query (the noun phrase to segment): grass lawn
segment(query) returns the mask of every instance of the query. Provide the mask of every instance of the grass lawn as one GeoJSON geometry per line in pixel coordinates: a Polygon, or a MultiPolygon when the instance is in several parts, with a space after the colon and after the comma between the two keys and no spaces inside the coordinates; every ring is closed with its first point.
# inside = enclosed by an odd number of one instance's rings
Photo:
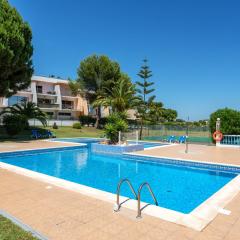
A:
{"type": "Polygon", "coordinates": [[[56,137],[60,138],[75,137],[99,137],[104,135],[103,130],[97,129],[94,127],[82,127],[82,129],[74,129],[71,127],[60,127],[57,129],[47,128],[50,129],[56,136],[56,137]]]}
{"type": "Polygon", "coordinates": [[[0,215],[0,240],[38,240],[29,233],[23,230],[19,227],[6,218],[0,215]]]}
{"type": "MultiPolygon", "coordinates": [[[[70,126],[70,127],[59,126],[59,128],[57,129],[53,129],[52,127],[42,128],[38,131],[43,131],[47,129],[51,130],[56,136],[58,138],[84,137],[100,137],[104,135],[104,134],[103,130],[97,129],[94,127],[82,127],[82,129],[75,129],[70,126]]],[[[166,137],[171,135],[178,136],[184,135],[187,133],[184,131],[172,131],[174,130],[169,131],[169,130],[164,132],[159,130],[150,130],[144,129],[143,132],[143,139],[146,140],[155,141],[160,140],[161,137],[165,136],[165,139],[166,137]]],[[[23,131],[18,135],[17,135],[12,138],[9,137],[5,132],[3,128],[4,127],[0,127],[0,142],[7,141],[20,141],[31,140],[31,130],[27,130],[23,131]]],[[[189,141],[192,142],[203,143],[207,143],[211,142],[211,138],[209,138],[209,132],[204,132],[190,131],[189,134],[189,141]]],[[[133,134],[128,134],[128,139],[134,139],[136,138],[135,133],[133,130],[133,134]]]]}
{"type": "MultiPolygon", "coordinates": [[[[82,129],[75,129],[71,127],[59,127],[58,129],[54,129],[50,127],[46,127],[48,128],[44,128],[40,129],[40,131],[46,129],[48,129],[52,131],[56,136],[56,137],[61,138],[81,137],[99,137],[103,135],[103,130],[97,129],[93,127],[82,127],[82,129]]],[[[11,138],[7,135],[2,127],[0,129],[0,142],[7,141],[20,141],[31,140],[31,130],[25,130],[20,133],[20,134],[15,136],[11,138]]]]}

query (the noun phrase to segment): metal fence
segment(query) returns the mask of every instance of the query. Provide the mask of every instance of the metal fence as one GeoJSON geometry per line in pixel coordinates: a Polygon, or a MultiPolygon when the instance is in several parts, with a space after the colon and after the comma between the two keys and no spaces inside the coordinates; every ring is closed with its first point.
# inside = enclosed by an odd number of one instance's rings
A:
{"type": "MultiPolygon", "coordinates": [[[[163,124],[159,125],[147,125],[143,126],[142,139],[143,140],[147,140],[158,141],[163,139],[167,139],[168,136],[175,136],[177,137],[187,135],[189,136],[189,142],[196,143],[211,144],[212,142],[211,134],[208,126],[201,126],[203,127],[189,125],[191,126],[183,125],[166,125],[163,124]]],[[[127,139],[135,140],[136,138],[136,132],[137,130],[139,134],[140,132],[140,126],[132,125],[130,125],[129,133],[125,133],[127,139]]]]}

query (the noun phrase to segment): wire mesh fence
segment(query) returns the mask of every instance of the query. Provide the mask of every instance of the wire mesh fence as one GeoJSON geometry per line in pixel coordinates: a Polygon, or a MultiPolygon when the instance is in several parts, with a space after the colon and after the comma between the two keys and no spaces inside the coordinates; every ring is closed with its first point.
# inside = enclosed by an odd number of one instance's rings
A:
{"type": "MultiPolygon", "coordinates": [[[[209,144],[213,141],[212,140],[209,128],[208,126],[204,126],[182,125],[168,125],[163,124],[159,125],[144,125],[142,131],[142,138],[141,140],[160,141],[165,140],[170,136],[176,136],[176,138],[188,135],[189,137],[188,139],[190,143],[198,143],[209,144]]],[[[140,137],[139,139],[140,130],[140,126],[138,125],[131,125],[128,132],[124,133],[125,139],[126,138],[130,140],[136,140],[137,137],[140,141],[140,137]],[[138,133],[138,137],[137,136],[138,133]]]]}

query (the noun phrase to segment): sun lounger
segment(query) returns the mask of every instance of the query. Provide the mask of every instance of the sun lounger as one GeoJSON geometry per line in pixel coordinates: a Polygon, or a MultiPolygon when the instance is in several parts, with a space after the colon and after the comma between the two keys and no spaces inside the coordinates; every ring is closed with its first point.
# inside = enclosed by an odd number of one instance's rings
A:
{"type": "Polygon", "coordinates": [[[176,141],[179,143],[185,143],[186,141],[186,136],[180,136],[178,140],[176,141]]]}
{"type": "Polygon", "coordinates": [[[176,138],[175,136],[169,136],[168,138],[163,140],[163,141],[171,143],[175,142],[176,138]]]}
{"type": "Polygon", "coordinates": [[[49,130],[47,130],[46,133],[46,137],[51,138],[56,138],[56,136],[49,130]]]}
{"type": "Polygon", "coordinates": [[[32,138],[37,139],[42,138],[42,135],[37,131],[39,130],[34,130],[36,129],[32,130],[32,135],[31,136],[32,138]]]}

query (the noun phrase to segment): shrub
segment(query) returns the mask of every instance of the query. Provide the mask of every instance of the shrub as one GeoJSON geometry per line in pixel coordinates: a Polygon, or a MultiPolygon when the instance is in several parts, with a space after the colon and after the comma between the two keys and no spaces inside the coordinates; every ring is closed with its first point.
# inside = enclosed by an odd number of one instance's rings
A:
{"type": "Polygon", "coordinates": [[[107,124],[105,125],[105,129],[104,131],[106,135],[106,137],[110,140],[110,144],[116,144],[118,141],[118,135],[119,131],[123,132],[127,130],[128,129],[128,125],[126,121],[124,119],[120,118],[118,114],[111,114],[107,119],[107,124]]]}
{"type": "Polygon", "coordinates": [[[71,126],[75,129],[81,129],[82,127],[80,123],[81,122],[77,122],[75,123],[71,126]]]}
{"type": "Polygon", "coordinates": [[[25,128],[26,124],[27,121],[25,117],[21,115],[12,115],[7,114],[9,115],[4,115],[3,120],[3,124],[6,131],[8,135],[12,136],[16,135],[22,131],[25,128]]]}
{"type": "Polygon", "coordinates": [[[221,121],[220,130],[223,134],[240,134],[240,113],[239,111],[227,108],[223,108],[225,109],[220,109],[216,111],[210,115],[210,121],[209,123],[211,132],[213,133],[216,129],[216,122],[217,118],[220,118],[221,121]]]}
{"type": "Polygon", "coordinates": [[[97,120],[93,117],[88,115],[83,115],[79,117],[79,120],[82,125],[87,125],[87,126],[91,125],[95,125],[96,121],[97,120]]]}
{"type": "Polygon", "coordinates": [[[54,129],[58,129],[58,127],[55,121],[52,127],[54,129]]]}
{"type": "Polygon", "coordinates": [[[101,119],[100,117],[99,124],[100,128],[104,128],[104,126],[105,126],[107,122],[107,118],[106,117],[102,117],[101,119]]]}

